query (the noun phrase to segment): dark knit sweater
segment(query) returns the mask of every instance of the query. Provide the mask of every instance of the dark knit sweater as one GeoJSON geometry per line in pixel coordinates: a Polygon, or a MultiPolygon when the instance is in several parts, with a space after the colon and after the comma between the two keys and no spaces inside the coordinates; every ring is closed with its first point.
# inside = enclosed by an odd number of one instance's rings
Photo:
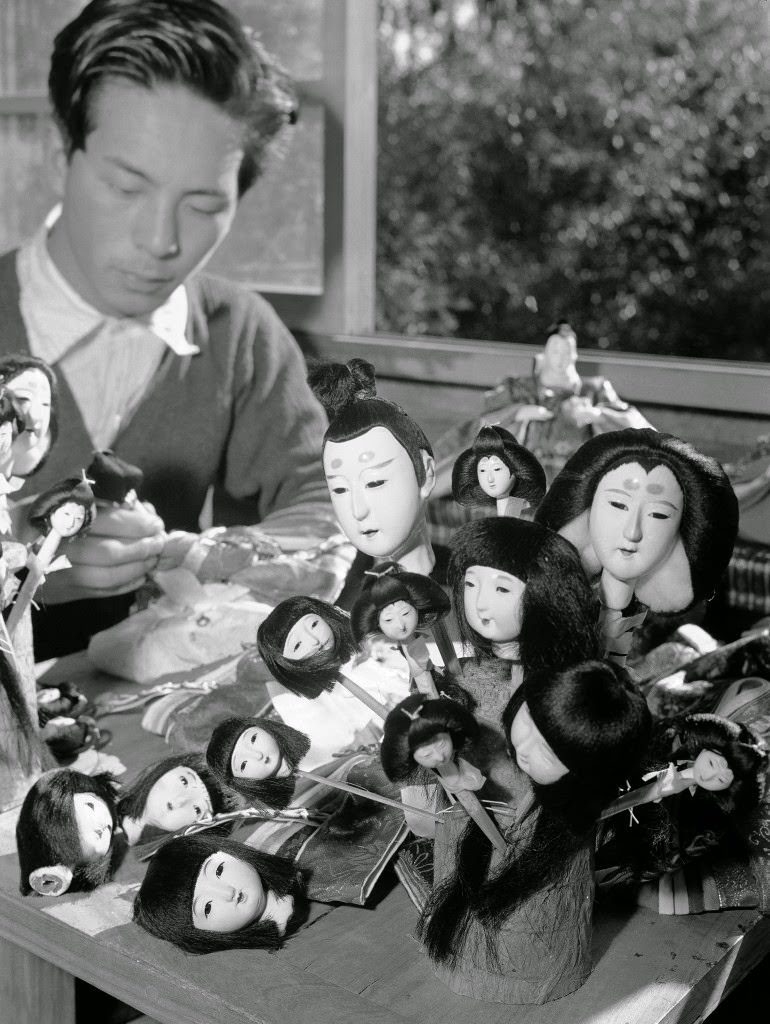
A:
{"type": "MultiPolygon", "coordinates": [[[[266,300],[236,285],[208,275],[198,275],[187,282],[189,304],[188,339],[202,350],[198,355],[181,357],[166,349],[153,385],[111,446],[119,456],[141,467],[145,475],[141,497],[153,503],[168,527],[195,531],[208,487],[213,483],[228,506],[227,522],[259,522],[270,512],[306,500],[328,500],[320,459],[321,440],[326,424],[323,412],[306,384],[304,362],[296,343],[266,300]]],[[[55,368],[59,385],[59,438],[47,462],[18,495],[37,493],[89,464],[93,449],[74,398],[62,374],[55,368]]],[[[0,257],[0,353],[30,352],[21,312],[14,251],[0,257]]]]}

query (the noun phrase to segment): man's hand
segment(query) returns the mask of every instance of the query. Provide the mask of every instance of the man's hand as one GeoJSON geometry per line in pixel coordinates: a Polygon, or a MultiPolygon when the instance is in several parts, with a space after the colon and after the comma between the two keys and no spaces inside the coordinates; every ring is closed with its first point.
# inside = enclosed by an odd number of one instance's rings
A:
{"type": "Polygon", "coordinates": [[[103,597],[129,592],[138,588],[156,567],[166,541],[166,535],[163,522],[149,503],[137,502],[132,506],[99,507],[96,518],[89,532],[61,546],[59,552],[67,555],[72,567],[50,573],[38,593],[38,601],[53,604],[86,598],[103,597]]]}

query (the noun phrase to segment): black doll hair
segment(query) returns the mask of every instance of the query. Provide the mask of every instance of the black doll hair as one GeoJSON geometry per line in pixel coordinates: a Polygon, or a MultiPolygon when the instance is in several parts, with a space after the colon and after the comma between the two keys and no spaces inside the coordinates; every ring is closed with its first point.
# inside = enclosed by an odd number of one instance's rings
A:
{"type": "Polygon", "coordinates": [[[192,900],[199,871],[208,857],[217,853],[226,853],[252,866],[259,874],[266,892],[271,889],[278,897],[292,895],[296,905],[287,927],[287,934],[299,922],[304,906],[304,882],[302,874],[291,861],[286,858],[259,851],[247,845],[217,836],[201,834],[173,838],[164,843],[152,857],[134,903],[133,918],[142,928],[159,938],[171,942],[187,952],[198,954],[237,948],[263,948],[271,951],[280,948],[284,939],[275,923],[258,918],[245,927],[234,932],[212,932],[195,929],[192,917],[192,900]]]}
{"type": "MultiPolygon", "coordinates": [[[[193,752],[173,755],[145,768],[130,786],[126,787],[118,803],[117,812],[119,820],[126,818],[141,819],[145,813],[147,798],[152,788],[159,779],[168,772],[178,767],[186,767],[194,771],[201,779],[209,795],[214,814],[232,810],[239,802],[234,794],[229,793],[227,789],[212,771],[202,753],[193,752]]],[[[145,832],[150,832],[149,828],[145,827],[145,832]]]]}
{"type": "Polygon", "coordinates": [[[132,490],[138,492],[144,479],[144,473],[140,468],[125,461],[108,449],[100,452],[94,452],[92,460],[86,472],[86,476],[90,480],[94,497],[99,500],[110,501],[119,504],[124,501],[128,493],[132,490]]]}
{"type": "Polygon", "coordinates": [[[690,444],[676,437],[647,428],[628,428],[595,436],[587,441],[572,455],[551,485],[536,514],[536,521],[558,532],[590,509],[599,483],[606,474],[619,466],[637,462],[646,472],[658,465],[666,465],[680,485],[684,498],[680,534],[690,570],[694,602],[711,597],[730,559],[738,529],[738,502],[727,475],[716,460],[699,452],[690,444]]]}
{"type": "Polygon", "coordinates": [[[317,698],[322,692],[331,690],[334,686],[339,668],[355,654],[355,645],[351,636],[349,619],[344,612],[325,601],[305,596],[294,596],[286,599],[278,604],[261,623],[257,631],[257,647],[266,666],[275,679],[293,693],[311,699],[317,698]],[[334,647],[329,651],[321,651],[300,661],[293,661],[285,657],[283,650],[286,639],[292,627],[305,615],[317,615],[329,625],[334,638],[334,647]]]}
{"type": "Polygon", "coordinates": [[[380,753],[383,770],[391,782],[402,782],[419,772],[420,767],[414,760],[413,753],[418,747],[429,742],[439,733],[446,732],[450,735],[456,753],[477,736],[479,728],[473,715],[456,701],[444,698],[430,699],[421,694],[414,694],[406,698],[390,711],[384,722],[384,732],[380,753]]]}
{"type": "Polygon", "coordinates": [[[55,38],[48,83],[55,120],[64,140],[68,157],[85,146],[87,136],[94,126],[94,99],[105,81],[119,79],[150,90],[160,85],[180,85],[209,101],[242,126],[244,155],[237,175],[240,196],[259,178],[271,142],[285,125],[296,121],[297,98],[286,72],[225,6],[209,0],[92,0],[55,38]]]}
{"type": "Polygon", "coordinates": [[[29,523],[45,534],[50,530],[50,517],[56,510],[69,503],[80,505],[84,510],[85,516],[83,526],[79,532],[85,531],[93,522],[96,512],[93,493],[88,483],[81,477],[72,476],[59,482],[36,498],[31,507],[28,516],[29,523]]]}
{"type": "Polygon", "coordinates": [[[379,616],[383,609],[389,605],[402,600],[414,606],[418,613],[418,628],[429,626],[445,616],[450,610],[450,601],[442,587],[428,576],[403,570],[395,562],[380,563],[376,570],[365,573],[362,589],[351,610],[350,626],[354,641],[360,645],[366,637],[380,633],[379,616]]]}
{"type": "Polygon", "coordinates": [[[38,370],[47,378],[50,388],[50,421],[49,425],[50,443],[48,450],[32,472],[36,472],[45,462],[58,437],[58,412],[59,400],[57,379],[51,366],[43,360],[30,354],[17,352],[0,357],[0,389],[27,370],[38,370]]]}
{"type": "Polygon", "coordinates": [[[22,805],[16,829],[16,843],[21,872],[20,879],[20,890],[24,896],[33,891],[29,881],[31,873],[40,868],[62,865],[74,872],[68,891],[92,890],[110,879],[124,850],[124,843],[116,843],[114,834],[117,826],[116,801],[117,783],[109,773],[89,776],[68,768],[62,768],[43,774],[27,793],[22,805]],[[110,849],[99,858],[89,861],[84,860],[74,812],[73,799],[76,793],[94,794],[105,802],[111,813],[113,833],[110,849]]]}
{"type": "Polygon", "coordinates": [[[355,359],[346,364],[334,363],[317,363],[309,373],[308,383],[326,411],[330,422],[322,443],[347,441],[358,437],[377,426],[385,427],[407,452],[414,468],[418,485],[422,486],[426,479],[426,470],[422,454],[423,450],[431,457],[434,452],[421,427],[396,403],[376,397],[375,368],[365,360],[355,359]]]}
{"type": "Polygon", "coordinates": [[[497,456],[514,476],[514,484],[509,496],[526,500],[534,511],[546,492],[546,474],[536,456],[517,441],[511,433],[501,426],[482,426],[471,447],[461,452],[454,464],[452,474],[452,492],[455,501],[464,506],[494,506],[497,500],[483,491],[478,478],[478,464],[483,457],[497,456]]]}
{"type": "Polygon", "coordinates": [[[291,775],[260,780],[235,777],[232,771],[231,759],[237,741],[243,732],[250,727],[259,727],[275,739],[283,757],[292,770],[309,751],[310,741],[305,734],[283,723],[257,717],[231,717],[218,724],[212,733],[206,752],[206,758],[210,767],[223,782],[251,802],[256,801],[274,808],[285,808],[293,796],[296,779],[291,775]]]}
{"type": "MultiPolygon", "coordinates": [[[[16,754],[23,769],[27,771],[31,770],[37,758],[42,758],[44,749],[40,739],[36,722],[25,698],[23,686],[14,655],[5,645],[7,641],[0,641],[0,691],[5,694],[13,718],[19,730],[15,736],[16,754]]],[[[8,753],[1,752],[0,761],[8,761],[8,753]]],[[[3,551],[0,544],[0,557],[3,551]]]]}
{"type": "Polygon", "coordinates": [[[598,607],[574,546],[540,524],[511,517],[494,517],[462,525],[451,539],[448,579],[452,594],[452,601],[461,639],[472,646],[478,657],[493,654],[492,642],[480,636],[467,622],[464,607],[465,571],[475,565],[494,567],[515,576],[525,584],[522,600],[522,623],[519,638],[520,658],[525,680],[532,672],[560,668],[597,656],[599,652],[598,627],[598,607]]]}
{"type": "Polygon", "coordinates": [[[694,760],[701,751],[710,750],[724,757],[735,778],[727,790],[713,791],[698,787],[694,795],[700,799],[713,801],[724,814],[733,818],[743,818],[756,808],[765,793],[769,754],[765,745],[749,727],[718,715],[707,713],[694,713],[659,724],[654,742],[655,752],[662,763],[669,758],[694,760]]]}

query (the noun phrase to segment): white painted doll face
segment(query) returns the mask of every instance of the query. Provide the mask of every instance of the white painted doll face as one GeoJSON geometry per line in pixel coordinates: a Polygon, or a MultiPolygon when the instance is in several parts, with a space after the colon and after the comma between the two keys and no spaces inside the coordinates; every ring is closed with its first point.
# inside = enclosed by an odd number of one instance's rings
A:
{"type": "Polygon", "coordinates": [[[526,702],[524,702],[514,717],[510,732],[511,742],[515,750],[517,764],[535,783],[547,785],[557,781],[568,773],[568,769],[558,758],[533,721],[526,702]]]}
{"type": "Polygon", "coordinates": [[[386,638],[395,641],[405,641],[413,635],[418,625],[418,613],[416,608],[410,603],[404,600],[400,600],[384,607],[379,616],[378,623],[380,630],[386,638]]]}
{"type": "Polygon", "coordinates": [[[204,783],[194,769],[181,765],[168,771],[157,780],[148,793],[143,820],[145,824],[152,825],[165,831],[175,831],[212,815],[212,802],[204,783]]]}
{"type": "Polygon", "coordinates": [[[556,375],[564,374],[576,361],[577,357],[576,341],[574,335],[563,335],[558,332],[548,337],[543,352],[543,360],[544,368],[556,375]]]}
{"type": "Polygon", "coordinates": [[[502,460],[497,455],[483,456],[477,464],[477,474],[480,487],[484,493],[496,499],[507,496],[510,492],[515,481],[511,472],[502,460]]]}
{"type": "Polygon", "coordinates": [[[63,537],[71,537],[78,533],[83,526],[87,514],[84,508],[79,502],[69,501],[64,503],[53,511],[49,517],[51,528],[56,530],[63,537]]]}
{"type": "Polygon", "coordinates": [[[273,735],[259,727],[252,726],[242,732],[235,744],[231,758],[231,769],[234,777],[257,780],[262,780],[278,776],[285,777],[291,773],[290,766],[284,761],[278,744],[273,735]]]}
{"type": "Polygon", "coordinates": [[[233,932],[246,927],[263,915],[267,906],[267,896],[260,875],[251,864],[223,852],[216,852],[208,857],[200,868],[193,893],[192,906],[193,926],[200,931],[233,932]]]}
{"type": "Polygon", "coordinates": [[[5,388],[11,398],[14,410],[24,424],[24,428],[40,438],[44,438],[50,428],[51,406],[51,389],[49,380],[44,372],[35,368],[28,368],[6,383],[5,388]]]}
{"type": "Polygon", "coordinates": [[[109,850],[112,839],[113,827],[112,815],[105,801],[94,793],[78,792],[73,795],[73,807],[74,817],[83,855],[86,861],[92,861],[104,855],[109,850]]]}
{"type": "Polygon", "coordinates": [[[334,511],[342,529],[353,545],[363,553],[380,558],[391,556],[404,546],[421,518],[426,500],[433,486],[433,477],[422,486],[418,485],[415,470],[408,452],[385,426],[375,426],[360,436],[344,442],[326,442],[323,455],[323,465],[334,511]]]}
{"type": "Polygon", "coordinates": [[[316,614],[308,614],[301,617],[291,628],[284,643],[283,653],[284,657],[291,661],[301,661],[322,651],[327,651],[332,649],[334,645],[334,636],[330,626],[322,617],[316,614]]]}
{"type": "Polygon", "coordinates": [[[438,733],[429,741],[415,748],[412,755],[416,763],[427,768],[434,768],[452,761],[454,754],[454,746],[450,735],[446,730],[438,733]]]}
{"type": "Polygon", "coordinates": [[[464,590],[464,610],[468,624],[481,636],[493,642],[506,643],[516,639],[520,634],[522,619],[522,601],[525,585],[518,577],[495,568],[476,565],[468,568],[465,573],[464,590]]]}
{"type": "Polygon", "coordinates": [[[692,767],[694,781],[700,787],[707,790],[716,792],[728,789],[734,779],[734,774],[728,765],[727,761],[722,755],[704,748],[698,755],[694,761],[692,767]]]}
{"type": "Polygon", "coordinates": [[[589,535],[599,562],[616,579],[627,582],[637,580],[662,564],[671,554],[678,541],[684,501],[682,490],[674,475],[668,467],[659,464],[647,473],[638,463],[629,463],[610,470],[600,481],[592,502],[589,518],[589,535]]]}

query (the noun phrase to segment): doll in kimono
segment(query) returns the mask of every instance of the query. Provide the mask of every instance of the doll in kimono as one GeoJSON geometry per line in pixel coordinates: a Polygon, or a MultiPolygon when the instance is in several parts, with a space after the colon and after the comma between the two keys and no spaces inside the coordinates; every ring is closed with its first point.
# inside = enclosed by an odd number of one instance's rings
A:
{"type": "Polygon", "coordinates": [[[213,732],[206,751],[206,759],[211,769],[224,784],[237,792],[250,804],[264,803],[273,808],[284,808],[291,802],[295,786],[294,770],[310,749],[310,741],[305,734],[281,722],[256,717],[248,718],[232,717],[218,724],[213,732]]]}
{"type": "Polygon", "coordinates": [[[321,364],[310,372],[309,383],[327,411],[330,423],[323,442],[323,467],[334,510],[344,533],[357,549],[378,561],[392,559],[409,571],[429,574],[436,562],[429,540],[425,516],[427,502],[435,484],[435,469],[432,448],[422,429],[397,404],[377,397],[373,365],[355,358],[347,364],[321,364]]]}
{"type": "Polygon", "coordinates": [[[124,843],[115,840],[118,827],[116,807],[117,784],[110,774],[88,776],[67,767],[43,774],[28,792],[22,805],[16,829],[16,840],[21,872],[20,887],[22,893],[57,896],[68,891],[92,890],[110,879],[122,855],[124,843]]]}
{"type": "Polygon", "coordinates": [[[476,658],[463,661],[459,682],[478,701],[477,714],[499,723],[502,711],[521,680],[536,671],[555,670],[597,655],[596,605],[576,551],[558,535],[539,524],[511,517],[497,517],[466,524],[459,529],[451,540],[448,579],[461,639],[473,650],[476,658]]]}
{"type": "Polygon", "coordinates": [[[435,698],[439,695],[426,642],[430,626],[447,615],[450,609],[450,602],[441,586],[427,576],[402,570],[395,563],[384,563],[374,571],[366,573],[361,593],[352,608],[350,624],[354,641],[361,649],[375,638],[383,636],[389,641],[397,643],[408,665],[412,684],[419,692],[435,698]]]}
{"type": "Polygon", "coordinates": [[[448,816],[445,827],[438,826],[435,847],[435,885],[420,918],[419,935],[439,977],[456,992],[482,999],[516,1003],[539,1003],[559,997],[579,987],[590,973],[590,932],[593,897],[593,854],[595,825],[601,809],[642,761],[650,733],[650,715],[643,697],[624,669],[606,662],[591,661],[560,671],[531,674],[509,701],[502,720],[519,777],[519,791],[508,812],[495,814],[508,845],[500,856],[480,831],[448,816]]]}
{"type": "Polygon", "coordinates": [[[216,835],[202,834],[170,839],[151,858],[134,904],[134,920],[148,932],[190,953],[203,954],[215,951],[240,948],[278,949],[301,921],[305,910],[305,887],[302,875],[291,860],[259,851],[249,846],[216,835]]]}
{"type": "Polygon", "coordinates": [[[464,506],[496,508],[497,514],[531,519],[545,492],[546,486],[545,473],[536,456],[517,441],[513,435],[503,427],[493,425],[482,427],[470,448],[461,452],[454,464],[452,475],[452,493],[455,501],[464,506]]]}
{"type": "Polygon", "coordinates": [[[738,504],[730,482],[720,464],[680,439],[649,429],[629,429],[593,437],[572,456],[552,485],[537,512],[537,521],[555,530],[575,545],[590,579],[598,580],[602,606],[601,627],[606,655],[623,664],[630,648],[632,635],[648,610],[674,614],[712,596],[730,559],[738,528],[738,504]]]}
{"type": "Polygon", "coordinates": [[[163,832],[173,832],[222,812],[232,810],[242,801],[222,784],[211,770],[202,754],[189,753],[181,755],[173,755],[145,769],[132,784],[125,789],[117,808],[118,818],[130,845],[146,841],[163,832]]]}
{"type": "Polygon", "coordinates": [[[350,660],[355,652],[355,644],[351,635],[349,619],[342,611],[329,603],[311,597],[297,596],[281,601],[261,623],[257,632],[257,646],[263,661],[274,678],[293,693],[313,699],[334,686],[340,666],[350,660]]]}

